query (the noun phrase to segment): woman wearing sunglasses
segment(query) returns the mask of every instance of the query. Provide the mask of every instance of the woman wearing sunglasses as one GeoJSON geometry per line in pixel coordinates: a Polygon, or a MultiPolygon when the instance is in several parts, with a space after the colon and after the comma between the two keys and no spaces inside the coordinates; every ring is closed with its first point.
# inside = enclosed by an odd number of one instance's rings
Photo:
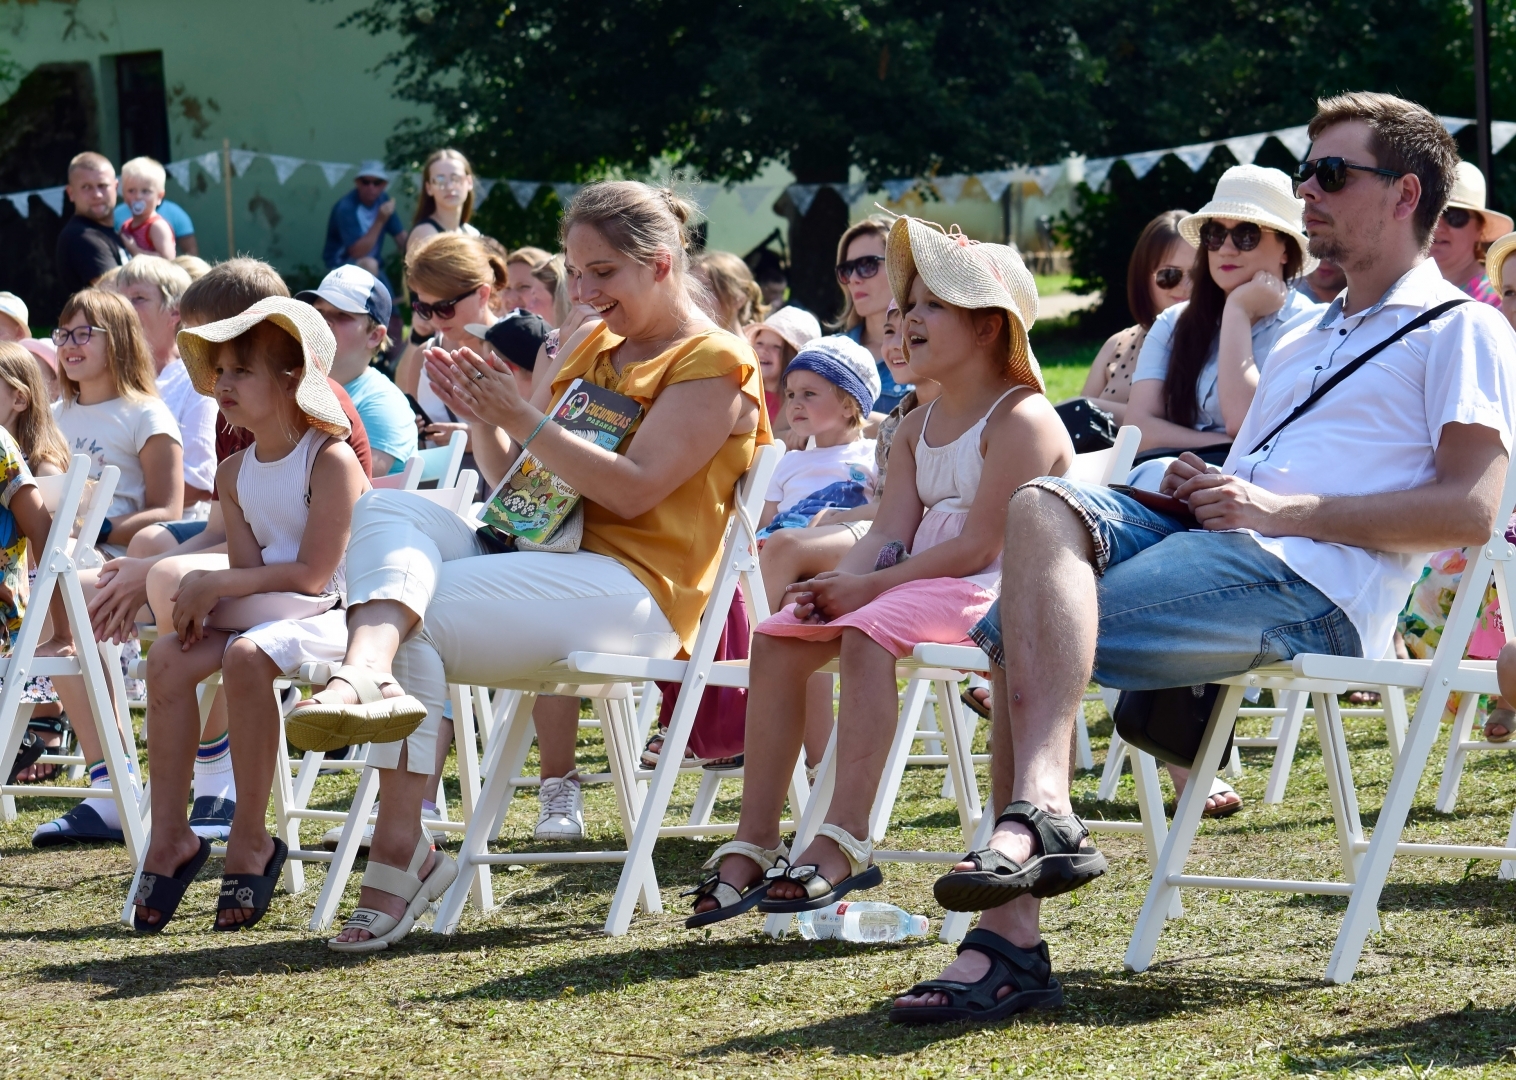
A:
{"type": "Polygon", "coordinates": [[[1481,171],[1471,163],[1460,160],[1450,199],[1435,228],[1430,252],[1445,279],[1479,301],[1500,307],[1501,299],[1486,273],[1485,253],[1493,241],[1513,230],[1513,218],[1486,208],[1486,181],[1481,171]]]}
{"type": "Polygon", "coordinates": [[[1147,334],[1160,313],[1190,298],[1190,272],[1196,253],[1193,245],[1178,233],[1178,222],[1189,213],[1184,210],[1165,211],[1149,222],[1136,241],[1128,266],[1127,297],[1129,312],[1138,320],[1134,325],[1111,336],[1096,355],[1080,396],[1112,415],[1117,425],[1124,423],[1136,362],[1147,334]]]}
{"type": "MultiPolygon", "coordinates": [[[[1125,421],[1142,429],[1142,452],[1165,449],[1211,450],[1222,457],[1247,412],[1269,350],[1286,329],[1322,307],[1286,284],[1317,264],[1307,253],[1302,224],[1303,203],[1294,197],[1290,179],[1280,171],[1245,164],[1225,171],[1212,198],[1200,211],[1179,221],[1179,233],[1200,248],[1193,265],[1191,299],[1167,309],[1155,320],[1139,354],[1125,421]]],[[[1154,488],[1165,464],[1154,473],[1154,488]]]]}
{"type": "MultiPolygon", "coordinates": [[[[868,349],[874,355],[881,382],[881,392],[875,403],[875,413],[889,414],[912,387],[896,382],[883,358],[885,314],[891,298],[888,282],[883,273],[886,241],[891,223],[881,215],[873,215],[852,225],[843,234],[838,244],[837,275],[845,300],[844,312],[834,328],[868,349]]],[[[865,432],[871,436],[872,425],[865,432]]]]}

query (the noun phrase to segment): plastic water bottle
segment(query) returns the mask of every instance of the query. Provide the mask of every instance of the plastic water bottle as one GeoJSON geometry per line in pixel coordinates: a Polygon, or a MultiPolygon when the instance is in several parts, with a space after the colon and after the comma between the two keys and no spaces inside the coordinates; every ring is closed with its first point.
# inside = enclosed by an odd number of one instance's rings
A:
{"type": "Polygon", "coordinates": [[[800,936],[807,940],[838,939],[856,942],[889,942],[911,937],[925,937],[929,929],[927,916],[911,914],[894,905],[878,902],[849,902],[843,901],[823,909],[799,913],[798,919],[800,936]]]}

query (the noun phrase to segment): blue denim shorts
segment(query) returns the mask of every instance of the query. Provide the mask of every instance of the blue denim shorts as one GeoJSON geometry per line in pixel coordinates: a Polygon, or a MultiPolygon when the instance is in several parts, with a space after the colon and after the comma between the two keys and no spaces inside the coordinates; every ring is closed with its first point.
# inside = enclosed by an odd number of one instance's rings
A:
{"type": "MultiPolygon", "coordinates": [[[[1241,674],[1263,664],[1287,660],[1302,652],[1362,656],[1358,634],[1344,611],[1245,533],[1191,531],[1175,518],[1156,512],[1109,488],[1046,477],[1025,484],[1052,493],[1066,501],[1090,531],[1094,546],[1099,613],[1094,680],[1104,687],[1135,690],[1195,685],[1241,674]]],[[[1018,614],[1007,611],[1004,625],[1000,600],[970,633],[999,666],[1004,666],[1002,630],[1015,634],[1018,614]]]]}
{"type": "Polygon", "coordinates": [[[204,531],[207,524],[206,520],[196,519],[188,519],[162,523],[164,528],[173,536],[176,542],[181,544],[204,531]]]}

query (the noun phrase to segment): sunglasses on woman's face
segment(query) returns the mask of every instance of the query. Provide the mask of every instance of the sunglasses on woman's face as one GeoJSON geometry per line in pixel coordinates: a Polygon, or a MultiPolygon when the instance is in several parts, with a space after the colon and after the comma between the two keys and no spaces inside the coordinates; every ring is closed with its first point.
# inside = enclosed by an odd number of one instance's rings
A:
{"type": "Polygon", "coordinates": [[[1173,290],[1189,277],[1189,269],[1173,266],[1163,266],[1154,271],[1153,280],[1160,289],[1173,290]]]}
{"type": "Polygon", "coordinates": [[[837,273],[840,284],[846,285],[852,277],[856,276],[859,280],[867,280],[876,276],[884,260],[884,256],[869,255],[843,261],[837,264],[837,273]]]}
{"type": "Polygon", "coordinates": [[[1251,222],[1242,222],[1229,229],[1216,220],[1209,220],[1202,225],[1199,232],[1200,239],[1207,250],[1212,252],[1219,251],[1230,235],[1238,252],[1246,252],[1255,249],[1261,241],[1262,231],[1260,226],[1251,222]]]}
{"type": "Polygon", "coordinates": [[[1450,228],[1461,229],[1467,226],[1472,219],[1472,212],[1462,207],[1447,207],[1442,214],[1442,219],[1450,228]]]}
{"type": "Polygon", "coordinates": [[[54,345],[60,347],[70,344],[82,347],[88,344],[94,333],[108,334],[108,330],[104,328],[86,325],[72,329],[64,328],[55,329],[52,333],[51,337],[54,345]]]}
{"type": "Polygon", "coordinates": [[[1293,177],[1296,189],[1314,176],[1322,190],[1329,193],[1338,192],[1345,186],[1349,170],[1357,170],[1393,178],[1401,178],[1406,173],[1377,167],[1351,163],[1340,157],[1330,156],[1299,162],[1293,177]]]}
{"type": "Polygon", "coordinates": [[[457,304],[475,294],[477,287],[468,290],[449,300],[432,303],[422,301],[413,291],[410,295],[411,306],[414,312],[429,321],[438,318],[445,319],[452,319],[456,313],[457,304]]]}

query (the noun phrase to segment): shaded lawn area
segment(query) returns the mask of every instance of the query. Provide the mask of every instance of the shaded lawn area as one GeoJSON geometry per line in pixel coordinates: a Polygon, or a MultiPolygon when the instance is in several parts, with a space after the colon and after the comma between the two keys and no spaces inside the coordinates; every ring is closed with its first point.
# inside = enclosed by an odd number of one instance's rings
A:
{"type": "Polygon", "coordinates": [[[1056,322],[1035,324],[1030,339],[1032,350],[1040,365],[1047,387],[1047,397],[1055,404],[1078,394],[1083,386],[1091,365],[1105,338],[1080,330],[1075,319],[1064,319],[1056,322]]]}
{"type": "MultiPolygon", "coordinates": [[[[1356,982],[1337,988],[1320,980],[1346,903],[1341,898],[1187,892],[1185,918],[1169,924],[1149,972],[1126,974],[1120,962],[1148,881],[1138,837],[1098,835],[1112,871],[1090,887],[1046,903],[1044,928],[1068,1005],[990,1028],[904,1029],[886,1023],[889,997],[946,965],[954,950],[933,940],[874,947],[763,938],[756,914],[688,933],[678,892],[694,883],[712,841],[664,840],[656,853],[664,913],[638,916],[625,938],[600,933],[619,868],[599,864],[496,872],[497,911],[469,910],[451,939],[419,930],[394,950],[363,959],[330,953],[306,925],[324,870],[311,863],[304,895],[281,894],[257,929],[233,936],[210,932],[220,860],[213,860],[164,935],[137,937],[116,922],[129,875],[122,849],[30,851],[30,830],[66,804],[24,799],[19,819],[0,830],[0,1076],[345,1076],[983,1076],[1516,1076],[1516,883],[1498,880],[1496,863],[1427,858],[1397,862],[1382,904],[1384,931],[1370,939],[1356,982]]],[[[1244,750],[1243,813],[1202,827],[1198,873],[1334,876],[1339,870],[1314,730],[1307,724],[1285,804],[1261,806],[1268,753],[1244,750]]],[[[1516,756],[1476,754],[1454,815],[1434,812],[1435,771],[1422,785],[1407,839],[1497,843],[1509,827],[1516,756]]],[[[940,798],[941,769],[909,769],[886,847],[952,850],[960,846],[953,804],[940,798]]],[[[1353,716],[1347,734],[1368,825],[1391,771],[1381,724],[1353,716]]],[[[932,865],[888,864],[877,898],[941,919],[931,899],[932,865]]],[[[1077,779],[1077,807],[1085,816],[1136,817],[1130,775],[1112,804],[1094,802],[1097,772],[1077,779]]],[[[604,785],[587,789],[593,845],[619,846],[613,794],[604,785]]],[[[526,847],[536,808],[528,789],[511,808],[505,839],[526,847]]],[[[356,779],[348,775],[322,778],[314,803],[342,809],[356,779]]],[[[1100,704],[1088,705],[1098,763],[1112,729],[1100,704]]],[[[600,734],[582,730],[581,767],[604,767],[600,734]]],[[[684,774],[671,817],[688,808],[699,776],[684,774]]],[[[733,817],[738,786],[731,784],[717,817],[733,817]]],[[[342,910],[355,906],[356,874],[342,910]]]]}

